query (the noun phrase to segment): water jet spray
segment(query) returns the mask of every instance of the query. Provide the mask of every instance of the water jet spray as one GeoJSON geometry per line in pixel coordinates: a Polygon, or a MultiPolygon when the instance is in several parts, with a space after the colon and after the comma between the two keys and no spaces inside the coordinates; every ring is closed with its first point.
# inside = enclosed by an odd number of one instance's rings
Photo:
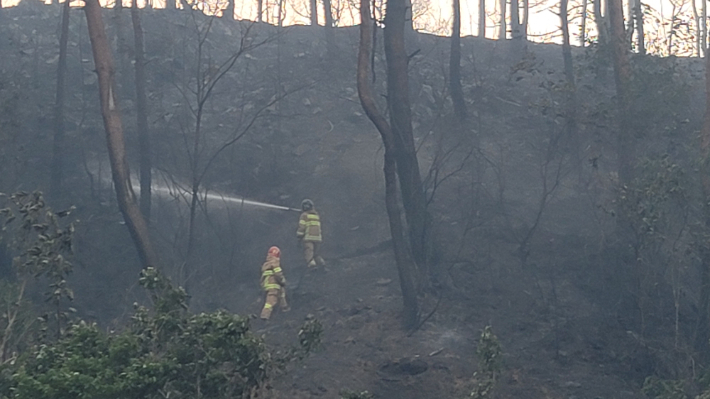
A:
{"type": "MultiPolygon", "coordinates": [[[[220,201],[227,205],[250,206],[277,210],[301,212],[300,209],[283,206],[257,201],[246,199],[242,197],[224,194],[215,191],[209,192],[205,190],[200,190],[199,197],[203,200],[220,201]]],[[[175,184],[171,185],[154,184],[151,187],[151,192],[159,196],[172,198],[187,197],[192,195],[190,191],[175,184]]],[[[140,192],[140,184],[137,182],[132,182],[132,187],[135,192],[140,192]]]]}

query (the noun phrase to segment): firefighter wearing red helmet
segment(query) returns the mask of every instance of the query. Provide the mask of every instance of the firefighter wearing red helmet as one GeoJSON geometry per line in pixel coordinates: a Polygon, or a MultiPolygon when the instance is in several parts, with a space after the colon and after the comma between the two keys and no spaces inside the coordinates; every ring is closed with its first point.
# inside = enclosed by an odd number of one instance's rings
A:
{"type": "Polygon", "coordinates": [[[266,293],[265,303],[261,313],[261,319],[268,321],[272,313],[274,306],[279,305],[282,311],[286,312],[290,310],[286,300],[286,291],[285,293],[286,280],[280,266],[280,248],[273,246],[268,249],[266,260],[261,267],[261,287],[266,293]]]}

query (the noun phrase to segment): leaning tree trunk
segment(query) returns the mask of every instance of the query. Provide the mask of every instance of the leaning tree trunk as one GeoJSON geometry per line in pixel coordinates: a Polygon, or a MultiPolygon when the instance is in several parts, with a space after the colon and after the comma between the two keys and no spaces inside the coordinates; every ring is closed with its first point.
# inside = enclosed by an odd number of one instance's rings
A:
{"type": "Polygon", "coordinates": [[[100,101],[106,134],[113,181],[120,210],[135,244],[142,262],[144,266],[159,266],[158,257],[152,246],[149,236],[148,227],[136,203],[130,180],[130,175],[126,155],[124,136],[119,111],[116,100],[113,76],[114,70],[112,58],[101,14],[101,7],[97,0],[86,0],[85,11],[96,71],[98,74],[100,101]]]}
{"type": "Polygon", "coordinates": [[[361,20],[357,72],[357,83],[359,98],[365,112],[380,133],[385,149],[384,175],[385,179],[385,197],[389,223],[395,257],[403,299],[403,320],[405,328],[411,329],[415,327],[418,322],[419,314],[416,289],[413,276],[415,268],[407,252],[399,205],[397,199],[396,161],[394,156],[395,146],[392,129],[382,114],[377,108],[370,84],[371,69],[370,65],[373,42],[373,23],[370,13],[369,0],[361,0],[360,7],[361,20]]]}
{"type": "Polygon", "coordinates": [[[461,27],[460,4],[460,0],[453,0],[453,21],[451,41],[450,60],[449,68],[450,74],[450,87],[455,116],[458,122],[463,122],[466,117],[466,107],[461,82],[461,70],[460,66],[461,52],[461,40],[460,33],[461,27]]]}
{"type": "Polygon", "coordinates": [[[65,1],[63,8],[61,20],[61,30],[59,42],[59,58],[57,68],[57,75],[56,98],[54,113],[54,135],[52,165],[50,185],[50,193],[56,198],[61,197],[62,191],[63,168],[65,131],[64,117],[65,99],[65,80],[67,65],[67,53],[69,29],[70,1],[65,1]]]}
{"type": "MultiPolygon", "coordinates": [[[[384,41],[387,77],[387,101],[390,118],[390,125],[394,134],[395,155],[402,199],[409,231],[410,242],[414,258],[422,272],[426,270],[428,245],[427,236],[427,226],[428,214],[413,135],[408,80],[408,56],[406,52],[404,39],[407,7],[407,0],[388,0],[385,18],[384,41]]],[[[420,283],[424,282],[425,274],[419,274],[420,283]]]]}
{"type": "Polygon", "coordinates": [[[150,223],[151,205],[151,194],[152,178],[151,171],[152,167],[151,146],[148,122],[148,105],[146,93],[146,82],[144,48],[144,35],[141,23],[140,12],[137,6],[137,1],[134,0],[131,10],[131,15],[134,32],[134,60],[136,96],[136,103],[137,125],[139,145],[140,201],[140,209],[147,223],[150,223]]]}

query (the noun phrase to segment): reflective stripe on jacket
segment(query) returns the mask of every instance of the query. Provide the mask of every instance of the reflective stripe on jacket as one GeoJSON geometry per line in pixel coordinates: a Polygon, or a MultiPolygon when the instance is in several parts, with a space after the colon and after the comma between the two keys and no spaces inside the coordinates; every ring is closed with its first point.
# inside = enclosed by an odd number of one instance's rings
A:
{"type": "Polygon", "coordinates": [[[318,213],[314,210],[310,210],[302,213],[299,219],[299,224],[297,232],[297,237],[301,238],[305,241],[311,241],[322,242],[321,225],[318,213]]]}
{"type": "Polygon", "coordinates": [[[266,261],[262,266],[261,285],[265,291],[282,289],[280,288],[287,283],[283,275],[280,265],[280,259],[276,257],[268,255],[266,261]]]}

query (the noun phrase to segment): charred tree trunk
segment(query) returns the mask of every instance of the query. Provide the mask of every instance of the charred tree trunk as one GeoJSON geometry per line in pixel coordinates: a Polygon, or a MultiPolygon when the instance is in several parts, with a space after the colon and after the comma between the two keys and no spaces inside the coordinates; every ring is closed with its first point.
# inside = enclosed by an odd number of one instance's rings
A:
{"type": "Polygon", "coordinates": [[[700,31],[701,33],[700,25],[701,21],[700,20],[700,15],[699,15],[696,2],[698,0],[691,0],[691,6],[693,14],[693,18],[696,26],[695,42],[695,46],[698,57],[702,57],[703,51],[701,46],[701,42],[700,31]]]}
{"type": "MultiPolygon", "coordinates": [[[[115,0],[115,5],[113,9],[113,15],[111,19],[111,22],[115,36],[116,49],[115,57],[116,67],[114,78],[120,83],[119,87],[124,93],[126,92],[124,83],[126,82],[125,76],[130,67],[128,66],[129,60],[129,50],[126,41],[126,36],[124,31],[123,12],[124,9],[122,0],[115,0]]],[[[122,95],[120,91],[117,95],[122,95]]]]}
{"type": "Polygon", "coordinates": [[[523,0],[523,18],[522,20],[520,30],[521,28],[521,36],[525,47],[528,39],[527,33],[528,33],[529,10],[529,0],[523,0]]]}
{"type": "MultiPolygon", "coordinates": [[[[700,288],[698,330],[696,337],[696,350],[703,360],[707,363],[709,356],[710,346],[709,342],[710,338],[710,248],[704,248],[701,258],[700,273],[701,286],[700,288]]],[[[710,56],[708,56],[708,49],[705,47],[705,74],[706,106],[703,124],[701,134],[701,171],[704,202],[704,223],[706,234],[710,229],[710,110],[710,56]]]]}
{"type": "Polygon", "coordinates": [[[608,0],[612,53],[617,97],[619,104],[619,112],[618,153],[618,173],[621,184],[626,184],[631,181],[633,167],[632,162],[634,158],[633,134],[631,125],[629,85],[631,78],[631,69],[628,51],[626,44],[623,17],[622,0],[608,0]]]}
{"type": "Polygon", "coordinates": [[[507,36],[507,31],[506,12],[507,4],[506,0],[498,0],[499,8],[499,25],[498,40],[505,40],[507,36]]]}
{"type": "Polygon", "coordinates": [[[568,15],[568,0],[560,0],[560,10],[561,28],[563,40],[562,45],[563,59],[565,76],[567,84],[574,85],[574,74],[572,54],[571,48],[568,15]]]}
{"type": "MultiPolygon", "coordinates": [[[[170,10],[174,11],[178,9],[177,5],[175,0],[166,0],[165,6],[166,10],[170,10]]],[[[190,4],[185,0],[179,0],[180,5],[182,9],[187,10],[191,8],[190,4]]]]}
{"type": "Polygon", "coordinates": [[[460,0],[453,0],[453,21],[451,41],[450,60],[449,70],[450,74],[450,86],[451,94],[455,116],[459,122],[463,122],[466,117],[466,107],[461,82],[461,70],[460,66],[461,54],[461,43],[460,33],[461,27],[460,4],[460,0]]]}
{"type": "Polygon", "coordinates": [[[227,0],[227,5],[223,13],[223,17],[225,17],[231,20],[234,20],[235,10],[235,2],[238,0],[227,0]]]}
{"type": "Polygon", "coordinates": [[[391,136],[388,144],[384,145],[389,148],[385,150],[384,159],[385,192],[386,206],[391,233],[393,237],[393,245],[403,299],[403,323],[406,329],[414,329],[419,321],[419,307],[414,276],[416,272],[416,267],[408,253],[406,244],[404,238],[404,232],[397,195],[396,158],[391,136]],[[395,235],[399,238],[394,240],[395,235]]]}
{"type": "MultiPolygon", "coordinates": [[[[609,33],[606,15],[603,14],[603,7],[602,7],[604,0],[594,0],[593,6],[594,18],[597,29],[598,35],[598,41],[600,46],[605,47],[609,42],[609,33]]],[[[622,23],[623,26],[623,20],[622,23]]]]}
{"type": "Polygon", "coordinates": [[[328,28],[332,28],[334,24],[333,21],[333,17],[331,0],[323,0],[324,8],[325,27],[328,28]]]}
{"type": "Polygon", "coordinates": [[[57,68],[57,75],[56,98],[54,113],[54,125],[53,152],[50,188],[50,193],[56,198],[60,198],[62,194],[63,169],[65,132],[64,118],[65,98],[65,80],[67,65],[67,53],[69,29],[70,1],[65,1],[62,12],[61,23],[61,31],[59,41],[59,58],[57,68]]]}
{"type": "Polygon", "coordinates": [[[582,11],[581,16],[580,28],[579,41],[579,47],[584,48],[586,44],[586,26],[587,16],[588,0],[582,0],[581,11],[582,11]]]}
{"type": "Polygon", "coordinates": [[[149,236],[148,227],[136,203],[130,180],[130,175],[126,155],[124,136],[119,112],[116,102],[113,77],[114,71],[112,58],[101,14],[101,8],[97,0],[87,0],[84,8],[85,12],[96,70],[98,74],[100,101],[106,135],[114,185],[116,191],[118,204],[144,266],[159,266],[157,254],[152,246],[149,236]]]}
{"type": "Polygon", "coordinates": [[[325,20],[324,31],[328,51],[333,57],[337,51],[335,43],[333,24],[333,20],[332,7],[331,0],[323,0],[324,10],[324,16],[325,20]]]}
{"type": "MultiPolygon", "coordinates": [[[[710,250],[706,248],[703,251],[700,268],[700,294],[698,308],[699,308],[698,327],[696,337],[695,348],[703,363],[707,363],[708,359],[708,350],[710,350],[710,346],[708,342],[710,339],[710,250]]],[[[710,229],[710,221],[708,217],[709,210],[705,209],[705,228],[710,229]]],[[[707,202],[708,196],[708,192],[703,193],[707,202]]]]}
{"type": "Polygon", "coordinates": [[[414,16],[413,9],[413,0],[404,0],[405,6],[405,15],[404,19],[405,25],[405,34],[410,34],[408,33],[414,32],[414,25],[413,20],[414,16]]]}
{"type": "Polygon", "coordinates": [[[136,100],[137,125],[139,146],[140,200],[140,208],[146,223],[150,223],[151,205],[151,194],[152,178],[151,171],[152,167],[151,146],[148,123],[148,105],[146,93],[146,82],[144,48],[144,35],[141,23],[140,11],[137,6],[137,1],[133,0],[131,11],[131,15],[134,32],[134,48],[136,100]]]}
{"type": "Polygon", "coordinates": [[[284,8],[285,4],[285,0],[278,0],[277,22],[277,27],[283,27],[283,23],[285,18],[285,10],[284,8]]]}
{"type": "Polygon", "coordinates": [[[520,12],[520,0],[510,0],[510,20],[511,34],[511,38],[514,42],[518,42],[522,37],[519,10],[520,12]]]}
{"type": "Polygon", "coordinates": [[[669,25],[670,25],[668,36],[668,40],[667,51],[668,56],[673,56],[673,39],[676,35],[675,31],[676,31],[676,22],[678,18],[676,11],[676,6],[674,5],[672,12],[671,20],[669,25]]]}
{"type": "Polygon", "coordinates": [[[631,48],[633,41],[633,35],[635,32],[635,19],[633,18],[634,14],[635,0],[627,0],[627,14],[629,17],[626,22],[627,24],[626,29],[626,33],[627,47],[631,48]]]}
{"type": "Polygon", "coordinates": [[[408,81],[408,56],[406,52],[404,39],[406,20],[407,4],[406,0],[388,0],[385,18],[384,40],[385,54],[387,62],[387,100],[390,117],[390,125],[394,135],[395,155],[402,199],[409,231],[410,242],[414,259],[421,268],[426,268],[428,244],[426,234],[428,216],[415,145],[414,144],[408,81]]]}
{"type": "MultiPolygon", "coordinates": [[[[190,196],[191,194],[191,199],[189,213],[188,240],[185,258],[186,264],[183,271],[184,275],[180,278],[186,288],[191,272],[191,266],[192,256],[194,248],[196,229],[195,225],[196,221],[196,214],[199,202],[199,192],[201,183],[199,170],[200,162],[200,143],[202,135],[201,124],[206,96],[203,102],[203,86],[198,83],[198,108],[196,116],[195,134],[192,151],[193,156],[191,168],[192,179],[190,196]]],[[[197,76],[201,76],[199,69],[197,76]]]]}
{"type": "Polygon", "coordinates": [[[704,52],[705,57],[707,57],[707,53],[708,47],[707,38],[708,34],[707,29],[707,1],[703,0],[701,2],[701,23],[699,26],[701,38],[701,46],[704,52]]]}
{"type": "Polygon", "coordinates": [[[319,25],[318,22],[318,17],[317,0],[310,0],[310,20],[311,26],[315,27],[319,25]]]}
{"type": "Polygon", "coordinates": [[[566,95],[567,99],[565,106],[565,133],[570,139],[575,162],[579,165],[578,161],[581,159],[580,152],[580,142],[577,131],[577,112],[576,87],[570,39],[569,23],[568,18],[568,0],[560,0],[560,9],[561,27],[563,39],[562,46],[564,68],[566,84],[566,95]]]}
{"type": "Polygon", "coordinates": [[[486,0],[479,0],[478,15],[478,38],[486,38],[486,0]]]}
{"type": "Polygon", "coordinates": [[[635,13],[637,40],[637,49],[640,54],[646,54],[645,41],[645,35],[644,26],[643,11],[642,4],[640,0],[629,0],[635,2],[635,13]]]}
{"type": "Polygon", "coordinates": [[[414,328],[418,322],[419,316],[419,310],[415,285],[413,276],[415,267],[407,252],[397,195],[397,188],[394,134],[388,123],[377,107],[370,85],[370,63],[373,44],[373,23],[370,13],[369,0],[360,0],[360,13],[361,19],[357,74],[357,83],[359,98],[364,111],[379,131],[385,148],[385,158],[384,169],[386,206],[395,257],[403,299],[403,320],[405,328],[410,329],[414,328]]]}

